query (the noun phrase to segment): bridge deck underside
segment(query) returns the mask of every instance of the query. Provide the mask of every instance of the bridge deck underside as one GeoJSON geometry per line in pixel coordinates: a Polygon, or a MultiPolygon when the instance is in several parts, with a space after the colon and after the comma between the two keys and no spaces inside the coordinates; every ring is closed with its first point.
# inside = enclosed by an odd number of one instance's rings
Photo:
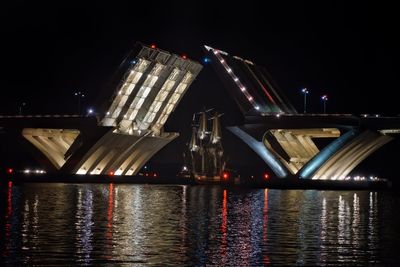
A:
{"type": "Polygon", "coordinates": [[[338,137],[340,134],[339,130],[332,128],[327,128],[317,129],[278,129],[269,131],[270,138],[264,138],[264,143],[268,149],[272,151],[287,168],[292,174],[297,174],[300,169],[312,158],[319,153],[319,150],[311,138],[331,138],[338,137]],[[284,153],[279,153],[277,148],[278,146],[283,149],[284,153]]]}
{"type": "Polygon", "coordinates": [[[56,168],[56,169],[60,169],[64,165],[67,160],[66,154],[68,150],[74,142],[80,133],[80,131],[76,129],[54,129],[32,128],[25,128],[22,132],[22,136],[43,153],[56,168]]]}
{"type": "Polygon", "coordinates": [[[73,173],[80,174],[103,175],[107,174],[120,175],[135,175],[146,162],[157,152],[163,147],[179,135],[176,133],[166,133],[161,136],[151,136],[148,134],[137,136],[117,133],[110,131],[93,146],[72,171],[73,173]]]}
{"type": "Polygon", "coordinates": [[[288,177],[290,174],[298,178],[309,179],[319,179],[340,180],[344,179],[352,170],[366,158],[381,147],[394,138],[384,133],[392,133],[393,130],[378,131],[370,130],[361,130],[355,128],[341,135],[339,130],[335,128],[289,129],[268,129],[262,137],[262,143],[254,137],[254,133],[261,130],[255,130],[245,124],[244,129],[251,129],[252,135],[239,127],[228,127],[232,132],[246,143],[268,164],[271,169],[278,177],[283,178],[288,177]],[[320,151],[312,140],[314,138],[337,138],[320,151]]]}

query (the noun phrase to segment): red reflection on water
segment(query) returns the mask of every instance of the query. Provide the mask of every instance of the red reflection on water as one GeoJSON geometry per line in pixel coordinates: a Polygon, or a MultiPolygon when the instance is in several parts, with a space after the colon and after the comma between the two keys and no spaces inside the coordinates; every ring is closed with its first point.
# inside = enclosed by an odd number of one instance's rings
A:
{"type": "MultiPolygon", "coordinates": [[[[110,183],[109,188],[108,206],[107,213],[107,227],[106,238],[108,242],[107,242],[110,248],[112,248],[113,236],[113,215],[114,195],[114,188],[112,183],[110,183]]],[[[112,259],[112,253],[107,253],[107,259],[112,259]]]]}
{"type": "Polygon", "coordinates": [[[5,229],[5,245],[6,243],[5,249],[2,254],[2,255],[6,257],[8,256],[10,252],[10,248],[11,244],[10,245],[11,239],[10,240],[11,232],[11,223],[10,218],[13,212],[12,201],[12,181],[9,181],[8,183],[7,198],[7,207],[5,229]]]}
{"type": "Polygon", "coordinates": [[[8,219],[12,214],[12,210],[13,212],[12,207],[12,181],[9,181],[8,183],[7,200],[7,210],[6,219],[8,219]]]}
{"type": "Polygon", "coordinates": [[[225,263],[227,258],[226,259],[227,245],[227,191],[226,188],[223,192],[222,208],[221,225],[221,250],[222,262],[225,263]]]}
{"type": "MultiPolygon", "coordinates": [[[[266,248],[267,247],[268,229],[268,189],[265,189],[264,194],[264,198],[263,217],[263,244],[266,248]]],[[[266,264],[270,264],[270,259],[268,253],[268,251],[267,251],[263,253],[263,263],[266,264]]]]}

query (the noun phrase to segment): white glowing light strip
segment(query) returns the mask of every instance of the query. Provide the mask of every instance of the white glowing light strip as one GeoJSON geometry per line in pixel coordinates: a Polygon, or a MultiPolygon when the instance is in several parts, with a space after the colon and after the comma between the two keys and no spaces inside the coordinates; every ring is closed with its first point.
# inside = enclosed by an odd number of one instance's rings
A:
{"type": "Polygon", "coordinates": [[[214,54],[216,54],[215,52],[228,56],[228,53],[224,51],[216,49],[206,45],[203,46],[208,50],[206,51],[210,51],[210,50],[214,52],[214,54]]]}
{"type": "Polygon", "coordinates": [[[164,124],[168,118],[174,107],[179,100],[183,94],[183,93],[190,83],[193,76],[190,72],[187,72],[182,80],[177,87],[175,91],[168,101],[157,121],[154,126],[155,130],[159,130],[164,124]]]}
{"type": "Polygon", "coordinates": [[[247,99],[252,105],[256,110],[259,110],[260,108],[254,100],[254,99],[249,93],[246,88],[241,82],[238,78],[233,72],[232,70],[220,54],[220,51],[214,49],[213,52],[220,62],[224,67],[228,73],[230,75],[247,99]]]}
{"type": "Polygon", "coordinates": [[[175,85],[177,76],[180,72],[176,67],[169,76],[167,80],[164,84],[161,89],[158,93],[150,107],[141,124],[140,128],[143,129],[147,129],[152,122],[153,122],[156,117],[156,115],[161,107],[166,98],[173,87],[175,85]]]}
{"type": "Polygon", "coordinates": [[[144,82],[142,86],[133,100],[124,116],[124,120],[126,120],[133,121],[135,118],[144,101],[150,92],[152,88],[158,79],[160,73],[164,68],[165,67],[161,64],[156,64],[153,69],[144,82]]]}
{"type": "Polygon", "coordinates": [[[123,85],[119,88],[118,95],[114,98],[113,102],[107,112],[106,112],[104,124],[110,126],[114,124],[116,119],[119,115],[129,96],[132,92],[137,83],[150,63],[148,60],[139,59],[138,62],[130,72],[129,76],[125,81],[123,85]]]}

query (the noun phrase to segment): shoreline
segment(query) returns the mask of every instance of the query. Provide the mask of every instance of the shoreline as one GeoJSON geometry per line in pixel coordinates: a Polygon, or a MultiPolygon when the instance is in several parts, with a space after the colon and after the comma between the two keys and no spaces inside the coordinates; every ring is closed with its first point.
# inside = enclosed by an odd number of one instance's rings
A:
{"type": "Polygon", "coordinates": [[[235,183],[230,181],[215,183],[200,183],[188,178],[165,176],[154,177],[137,175],[138,176],[118,176],[68,175],[42,174],[38,175],[31,174],[27,175],[13,175],[4,177],[3,181],[11,181],[18,184],[21,183],[96,183],[135,184],[149,184],[172,185],[193,185],[206,186],[215,185],[225,187],[260,188],[300,190],[361,190],[395,190],[390,181],[383,180],[379,181],[360,181],[316,180],[302,180],[290,178],[286,179],[272,179],[268,180],[254,179],[249,179],[243,180],[239,183],[235,183]]]}

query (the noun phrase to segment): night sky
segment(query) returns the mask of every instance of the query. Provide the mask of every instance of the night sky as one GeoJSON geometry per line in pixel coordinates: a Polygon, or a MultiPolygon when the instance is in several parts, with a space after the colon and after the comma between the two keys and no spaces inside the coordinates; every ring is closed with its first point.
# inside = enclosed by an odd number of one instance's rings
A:
{"type": "MultiPolygon", "coordinates": [[[[398,64],[400,44],[397,40],[399,20],[394,7],[381,4],[377,6],[361,1],[350,4],[345,1],[323,1],[302,3],[302,1],[266,1],[262,6],[251,1],[233,1],[223,4],[201,1],[174,2],[170,1],[148,1],[137,6],[130,2],[110,1],[106,4],[96,2],[89,4],[56,1],[45,3],[22,1],[13,1],[0,7],[0,19],[1,47],[0,114],[17,114],[22,101],[26,103],[23,114],[71,114],[77,110],[77,102],[72,93],[78,91],[86,92],[83,104],[85,109],[91,106],[102,87],[109,80],[119,64],[135,42],[154,43],[162,49],[180,54],[186,54],[191,58],[200,61],[203,56],[202,45],[206,44],[253,61],[257,64],[265,66],[299,111],[303,109],[303,97],[299,91],[304,86],[310,90],[308,110],[312,112],[322,112],[321,94],[328,94],[327,112],[332,113],[375,113],[393,115],[400,114],[397,95],[399,86],[398,64]]],[[[156,156],[155,160],[175,162],[180,161],[180,155],[170,156],[172,150],[182,147],[187,137],[192,113],[205,107],[216,107],[226,112],[226,124],[230,121],[236,110],[210,66],[205,66],[167,123],[166,130],[182,132],[182,136],[156,156]]],[[[243,144],[236,145],[247,160],[252,154],[243,144]]],[[[230,146],[234,138],[225,132],[230,146]]],[[[257,158],[254,163],[261,164],[257,158]]]]}

